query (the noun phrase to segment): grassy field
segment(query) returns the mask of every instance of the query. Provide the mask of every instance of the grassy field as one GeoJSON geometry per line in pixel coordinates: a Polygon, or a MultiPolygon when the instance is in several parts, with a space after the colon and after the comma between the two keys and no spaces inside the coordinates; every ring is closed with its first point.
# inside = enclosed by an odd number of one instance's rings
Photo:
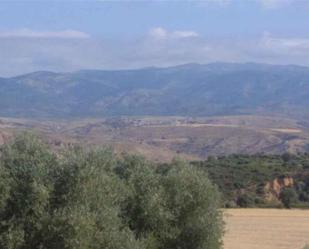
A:
{"type": "Polygon", "coordinates": [[[267,209],[228,209],[230,210],[225,210],[226,232],[224,239],[224,249],[302,249],[305,244],[309,242],[309,210],[289,210],[267,209]]]}

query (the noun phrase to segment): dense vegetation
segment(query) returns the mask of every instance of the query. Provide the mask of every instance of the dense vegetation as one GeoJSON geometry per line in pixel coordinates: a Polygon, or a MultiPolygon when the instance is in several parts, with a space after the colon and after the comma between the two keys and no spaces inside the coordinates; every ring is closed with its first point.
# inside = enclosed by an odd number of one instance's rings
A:
{"type": "Polygon", "coordinates": [[[24,135],[17,137],[13,142],[2,147],[0,162],[0,248],[9,249],[138,249],[146,248],[151,249],[217,249],[221,247],[222,225],[221,212],[217,209],[220,203],[218,192],[208,179],[206,174],[196,168],[185,163],[176,161],[171,164],[169,169],[159,168],[140,158],[132,156],[125,156],[121,159],[117,158],[112,152],[105,150],[87,150],[79,148],[72,148],[56,155],[43,143],[35,137],[30,135],[24,135]]]}
{"type": "Polygon", "coordinates": [[[309,154],[294,155],[286,153],[282,155],[236,155],[217,157],[209,157],[207,161],[193,162],[192,164],[207,171],[211,180],[218,186],[224,197],[224,207],[234,207],[238,206],[243,207],[300,207],[309,208],[309,154]],[[271,183],[276,179],[277,189],[271,189],[271,183]],[[284,179],[290,180],[289,185],[284,185],[284,179]],[[270,187],[266,186],[268,182],[270,187]]]}

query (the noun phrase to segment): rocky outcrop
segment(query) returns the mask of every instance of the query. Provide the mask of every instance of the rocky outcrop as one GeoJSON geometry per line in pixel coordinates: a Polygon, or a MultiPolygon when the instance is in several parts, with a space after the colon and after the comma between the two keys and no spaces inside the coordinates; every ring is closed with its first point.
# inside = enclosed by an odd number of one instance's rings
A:
{"type": "Polygon", "coordinates": [[[10,135],[4,132],[1,132],[0,130],[0,145],[3,145],[6,141],[7,143],[8,138],[9,140],[10,135]]]}
{"type": "Polygon", "coordinates": [[[273,180],[267,183],[266,184],[264,188],[265,194],[266,199],[270,201],[273,200],[278,200],[280,196],[282,189],[289,187],[293,187],[294,185],[294,181],[293,177],[289,176],[283,176],[285,177],[276,178],[273,180]]]}

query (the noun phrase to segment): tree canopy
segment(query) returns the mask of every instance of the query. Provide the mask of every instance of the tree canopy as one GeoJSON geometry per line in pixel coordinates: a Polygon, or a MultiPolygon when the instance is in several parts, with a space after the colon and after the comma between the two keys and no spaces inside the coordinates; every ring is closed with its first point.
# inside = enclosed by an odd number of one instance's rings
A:
{"type": "Polygon", "coordinates": [[[223,228],[221,212],[218,208],[220,204],[218,191],[203,171],[184,162],[174,161],[166,171],[142,158],[135,156],[125,156],[121,158],[114,155],[112,151],[104,149],[86,149],[75,147],[56,154],[52,152],[48,146],[35,136],[27,134],[23,134],[10,143],[2,147],[0,158],[0,248],[9,249],[133,249],[221,249],[222,230],[223,228]]]}

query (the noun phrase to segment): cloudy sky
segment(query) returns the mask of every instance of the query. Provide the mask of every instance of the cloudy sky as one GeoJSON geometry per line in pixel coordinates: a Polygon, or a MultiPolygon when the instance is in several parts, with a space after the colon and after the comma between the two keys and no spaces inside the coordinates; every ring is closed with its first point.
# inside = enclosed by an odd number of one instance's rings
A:
{"type": "Polygon", "coordinates": [[[73,71],[81,69],[109,69],[132,68],[155,66],[167,66],[194,62],[205,63],[222,61],[227,62],[261,62],[277,64],[297,64],[309,66],[309,0],[218,0],[198,1],[194,0],[180,1],[175,0],[167,1],[150,0],[130,1],[83,0],[78,1],[68,0],[13,0],[0,0],[0,76],[6,77],[39,70],[60,71],[73,71]]]}

